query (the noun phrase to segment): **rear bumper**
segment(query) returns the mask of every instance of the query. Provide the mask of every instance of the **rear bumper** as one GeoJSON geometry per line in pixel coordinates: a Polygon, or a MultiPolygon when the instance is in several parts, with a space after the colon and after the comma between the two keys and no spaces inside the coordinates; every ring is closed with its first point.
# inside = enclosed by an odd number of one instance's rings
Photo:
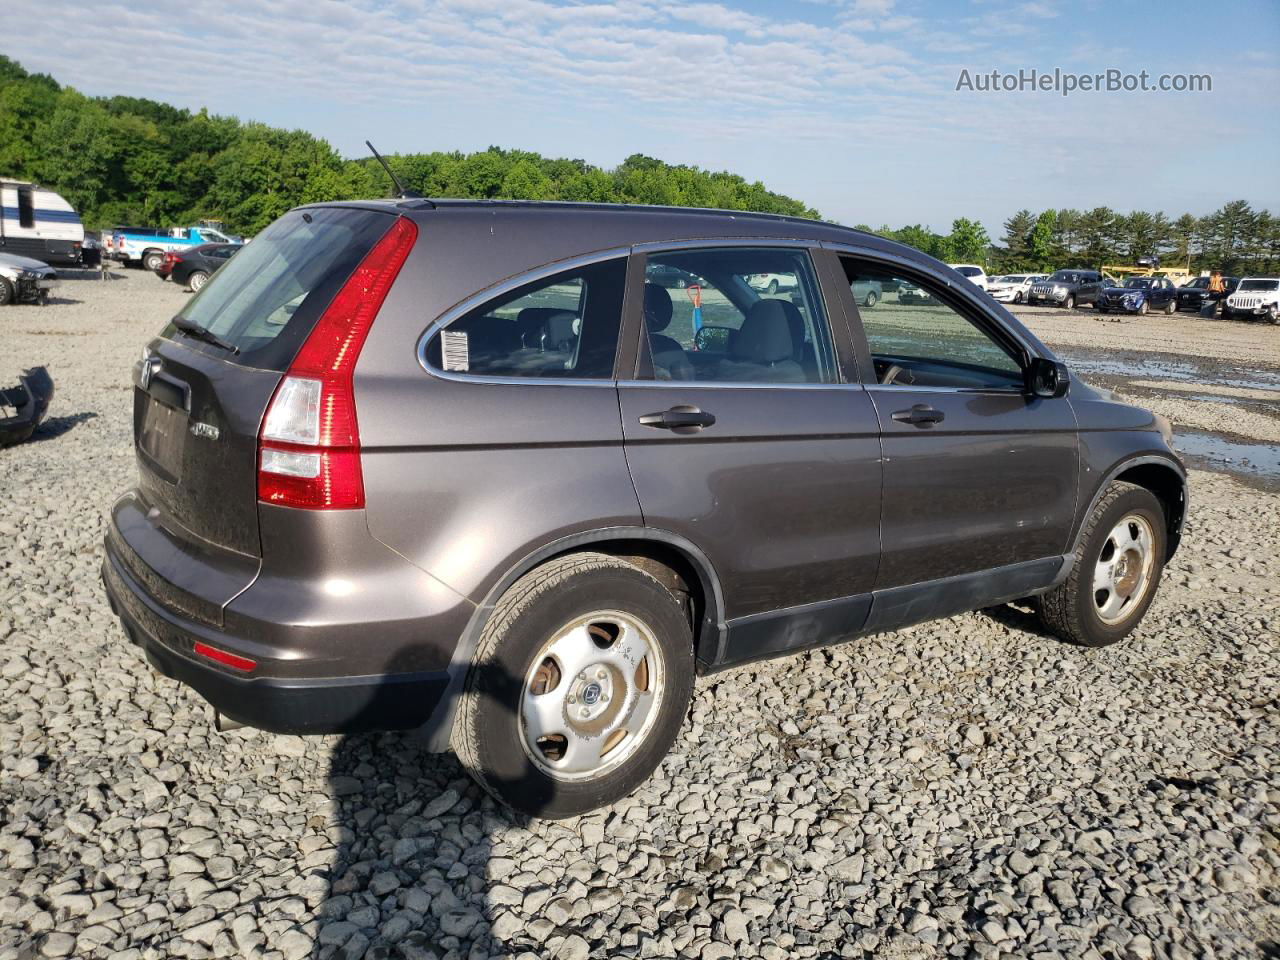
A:
{"type": "Polygon", "coordinates": [[[194,689],[220,713],[237,722],[276,733],[325,734],[419,728],[429,721],[445,694],[450,679],[447,670],[370,676],[322,677],[257,676],[203,660],[194,653],[195,642],[202,641],[224,650],[235,651],[243,645],[224,631],[182,618],[154,603],[113,555],[109,541],[101,572],[108,599],[131,641],[140,647],[155,670],[194,689]]]}

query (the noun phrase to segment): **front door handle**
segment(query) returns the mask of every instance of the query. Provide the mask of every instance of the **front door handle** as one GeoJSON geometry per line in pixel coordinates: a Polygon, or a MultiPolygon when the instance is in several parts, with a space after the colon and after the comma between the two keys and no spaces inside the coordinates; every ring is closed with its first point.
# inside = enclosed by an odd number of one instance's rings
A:
{"type": "Polygon", "coordinates": [[[907,423],[919,426],[926,426],[941,422],[945,419],[945,413],[926,404],[915,404],[908,410],[897,411],[892,414],[892,419],[898,422],[907,423]]]}
{"type": "Polygon", "coordinates": [[[639,419],[639,424],[662,429],[681,430],[695,430],[711,426],[716,422],[715,416],[691,405],[678,405],[665,411],[643,415],[639,419]]]}

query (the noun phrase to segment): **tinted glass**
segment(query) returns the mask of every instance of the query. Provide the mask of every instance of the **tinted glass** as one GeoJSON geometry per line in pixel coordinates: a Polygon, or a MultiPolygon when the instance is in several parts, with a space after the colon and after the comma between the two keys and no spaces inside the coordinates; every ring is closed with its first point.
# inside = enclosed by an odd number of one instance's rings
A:
{"type": "Polygon", "coordinates": [[[26,228],[34,227],[35,221],[34,215],[33,192],[30,187],[19,187],[17,191],[19,222],[20,226],[26,228]]]}
{"type": "Polygon", "coordinates": [[[467,313],[432,338],[427,347],[427,360],[435,368],[455,373],[488,376],[542,378],[612,379],[625,281],[625,258],[619,258],[535,281],[467,313]]]}
{"type": "MultiPolygon", "coordinates": [[[[177,315],[202,326],[240,349],[239,356],[218,351],[219,357],[251,365],[283,370],[325,307],[363,257],[394,222],[391,216],[347,207],[290,212],[272,224],[219,269],[215,280],[203,286],[177,315]]],[[[194,349],[217,350],[190,339],[194,349]]],[[[170,327],[166,336],[186,337],[170,327]]]]}
{"type": "Polygon", "coordinates": [[[805,251],[793,249],[723,248],[651,254],[646,263],[645,320],[655,378],[708,382],[836,382],[834,352],[810,258],[805,251]]]}
{"type": "Polygon", "coordinates": [[[878,381],[889,386],[935,386],[939,387],[1021,389],[1023,382],[1022,369],[1010,350],[948,302],[946,292],[927,281],[904,277],[879,267],[852,259],[842,259],[846,274],[858,303],[861,320],[872,353],[878,381]],[[875,299],[871,306],[862,292],[871,287],[893,292],[875,299]]]}

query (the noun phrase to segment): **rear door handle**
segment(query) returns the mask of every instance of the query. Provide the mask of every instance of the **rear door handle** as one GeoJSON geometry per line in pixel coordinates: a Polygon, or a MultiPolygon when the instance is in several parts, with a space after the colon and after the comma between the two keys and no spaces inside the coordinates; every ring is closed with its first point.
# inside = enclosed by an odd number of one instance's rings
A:
{"type": "Polygon", "coordinates": [[[924,426],[942,422],[945,418],[945,413],[926,404],[915,404],[908,410],[897,411],[892,414],[892,419],[898,422],[907,423],[919,426],[924,426]]]}
{"type": "Polygon", "coordinates": [[[639,416],[639,424],[662,429],[699,429],[711,426],[716,422],[715,416],[690,405],[679,405],[665,411],[639,416]]]}

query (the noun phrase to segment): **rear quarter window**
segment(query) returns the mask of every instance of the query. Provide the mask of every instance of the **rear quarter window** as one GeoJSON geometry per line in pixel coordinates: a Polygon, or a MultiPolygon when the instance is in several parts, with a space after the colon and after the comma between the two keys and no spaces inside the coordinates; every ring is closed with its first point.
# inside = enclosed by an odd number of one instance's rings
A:
{"type": "Polygon", "coordinates": [[[235,356],[181,333],[171,323],[163,335],[232,362],[267,369],[285,370],[323,310],[370,249],[395,221],[394,215],[365,209],[333,207],[292,211],[280,218],[234,254],[209,282],[176,315],[200,325],[241,350],[235,356]]]}

